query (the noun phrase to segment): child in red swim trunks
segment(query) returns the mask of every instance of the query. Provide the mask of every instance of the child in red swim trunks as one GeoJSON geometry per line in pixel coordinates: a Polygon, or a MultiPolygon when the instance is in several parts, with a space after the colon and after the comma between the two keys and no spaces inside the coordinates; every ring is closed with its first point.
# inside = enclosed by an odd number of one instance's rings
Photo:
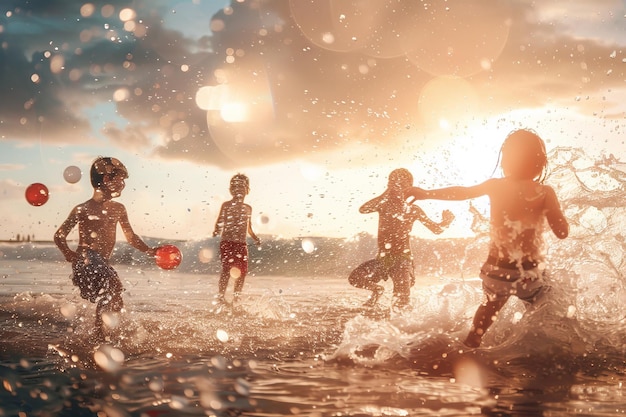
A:
{"type": "Polygon", "coordinates": [[[252,207],[244,202],[245,196],[250,192],[249,179],[245,174],[237,174],[231,178],[229,190],[233,198],[223,203],[215,225],[213,236],[221,236],[220,247],[220,255],[222,266],[218,290],[218,301],[223,303],[228,284],[231,277],[236,279],[234,289],[233,302],[238,301],[243,287],[248,270],[248,249],[246,241],[248,233],[258,246],[262,243],[253,230],[251,224],[252,207]]]}

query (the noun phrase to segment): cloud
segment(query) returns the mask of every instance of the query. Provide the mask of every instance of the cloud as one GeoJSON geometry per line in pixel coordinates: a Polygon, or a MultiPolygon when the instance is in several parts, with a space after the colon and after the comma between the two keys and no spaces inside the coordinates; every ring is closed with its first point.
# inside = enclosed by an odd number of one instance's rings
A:
{"type": "Polygon", "coordinates": [[[146,136],[141,128],[130,125],[123,129],[121,129],[114,125],[109,123],[104,127],[103,132],[107,138],[111,141],[112,144],[121,148],[125,148],[131,150],[138,150],[146,147],[150,145],[150,139],[146,136]]]}
{"type": "Polygon", "coordinates": [[[8,163],[0,163],[0,171],[17,171],[25,169],[26,166],[24,164],[8,163]]]}
{"type": "Polygon", "coordinates": [[[25,188],[24,185],[12,180],[2,179],[0,182],[0,195],[4,201],[5,200],[17,199],[19,198],[23,199],[24,197],[25,188]]]}
{"type": "MultiPolygon", "coordinates": [[[[345,2],[298,0],[277,2],[259,0],[234,3],[218,12],[195,39],[186,31],[165,27],[166,3],[107,2],[114,12],[99,9],[87,16],[80,16],[82,2],[64,1],[38,2],[8,2],[2,5],[6,17],[0,37],[0,92],[11,99],[0,102],[0,117],[5,138],[65,144],[94,140],[97,132],[85,109],[103,103],[114,103],[117,120],[105,120],[102,134],[115,146],[152,150],[155,156],[227,167],[256,165],[338,151],[357,145],[399,147],[409,134],[423,142],[444,122],[454,127],[519,108],[564,107],[589,115],[599,111],[606,117],[622,117],[618,109],[624,77],[623,48],[616,42],[578,36],[551,12],[565,3],[557,1],[534,3],[492,0],[472,0],[454,4],[405,1],[345,2]],[[201,110],[196,98],[202,87],[224,87],[212,99],[218,106],[201,110]],[[120,20],[119,11],[132,5],[137,16],[131,23],[120,20]],[[584,97],[602,95],[602,100],[580,100],[584,97]]],[[[604,7],[620,7],[609,2],[604,7]]]]}

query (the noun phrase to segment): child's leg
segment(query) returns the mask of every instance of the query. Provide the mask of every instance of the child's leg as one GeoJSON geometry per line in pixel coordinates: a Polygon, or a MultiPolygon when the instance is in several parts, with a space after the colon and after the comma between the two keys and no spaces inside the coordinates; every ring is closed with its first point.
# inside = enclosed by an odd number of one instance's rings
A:
{"type": "Polygon", "coordinates": [[[413,265],[411,259],[402,259],[395,263],[390,271],[394,285],[394,306],[399,307],[404,307],[410,304],[410,291],[413,281],[413,275],[412,271],[413,265]]]}
{"type": "Polygon", "coordinates": [[[372,259],[361,264],[350,273],[348,280],[351,285],[359,288],[374,291],[379,287],[378,283],[382,278],[382,270],[380,261],[377,259],[372,259]]]}
{"type": "Polygon", "coordinates": [[[234,287],[233,302],[237,302],[238,301],[244,286],[245,280],[245,276],[242,272],[242,275],[236,279],[234,287]]]}
{"type": "Polygon", "coordinates": [[[97,341],[103,341],[105,337],[104,336],[103,322],[102,315],[104,313],[102,304],[101,303],[101,299],[96,306],[96,314],[94,326],[95,333],[94,336],[97,341]]]}
{"type": "Polygon", "coordinates": [[[474,317],[472,326],[470,331],[464,342],[468,347],[479,347],[484,334],[487,330],[494,322],[498,313],[504,305],[508,299],[508,297],[500,297],[490,301],[489,299],[479,306],[474,317]]]}
{"type": "Polygon", "coordinates": [[[378,284],[382,278],[382,267],[381,263],[378,259],[374,259],[365,262],[360,265],[354,270],[350,274],[348,279],[350,284],[355,287],[370,290],[372,293],[369,299],[366,303],[366,305],[375,305],[384,291],[384,287],[378,284]]]}
{"type": "Polygon", "coordinates": [[[222,271],[219,283],[219,297],[220,301],[224,301],[225,294],[231,277],[236,279],[234,291],[234,295],[235,299],[239,297],[248,271],[248,255],[247,244],[243,242],[222,241],[220,245],[220,252],[222,263],[222,271]]]}
{"type": "Polygon", "coordinates": [[[105,297],[107,301],[107,311],[113,311],[117,312],[121,311],[124,306],[122,295],[124,290],[121,282],[117,276],[109,279],[109,291],[107,296],[105,297]]]}
{"type": "Polygon", "coordinates": [[[122,295],[123,291],[123,286],[117,275],[109,277],[107,287],[108,287],[106,293],[97,301],[95,327],[97,334],[104,338],[104,330],[103,314],[110,312],[118,312],[122,310],[124,306],[122,295]]]}
{"type": "Polygon", "coordinates": [[[234,302],[238,301],[244,286],[245,280],[248,270],[248,265],[247,252],[244,257],[240,258],[241,259],[237,264],[237,268],[239,271],[239,275],[236,279],[234,287],[234,296],[233,300],[234,302]]]}
{"type": "Polygon", "coordinates": [[[224,300],[225,295],[228,285],[230,277],[230,267],[224,265],[220,276],[218,287],[218,297],[220,301],[224,300]]]}

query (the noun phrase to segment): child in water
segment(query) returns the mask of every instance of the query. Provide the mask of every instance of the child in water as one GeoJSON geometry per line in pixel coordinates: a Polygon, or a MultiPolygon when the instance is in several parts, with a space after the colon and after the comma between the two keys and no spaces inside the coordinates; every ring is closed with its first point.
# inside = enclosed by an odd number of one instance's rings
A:
{"type": "Polygon", "coordinates": [[[213,236],[221,236],[220,247],[220,255],[222,266],[222,271],[220,275],[218,301],[223,304],[230,277],[236,278],[234,289],[233,303],[239,300],[248,270],[248,250],[246,239],[248,233],[258,246],[261,242],[252,229],[251,222],[252,207],[244,202],[245,196],[250,192],[249,179],[245,174],[237,174],[231,178],[229,190],[233,198],[223,203],[216,222],[213,236]]]}
{"type": "Polygon", "coordinates": [[[543,140],[533,132],[521,129],[508,134],[501,148],[501,167],[504,177],[490,179],[480,184],[467,187],[458,186],[432,190],[425,190],[415,187],[407,194],[417,199],[461,200],[470,199],[485,195],[490,198],[490,242],[488,256],[481,269],[480,274],[486,299],[477,309],[470,332],[464,342],[468,347],[478,347],[484,334],[494,321],[496,316],[512,294],[525,302],[534,302],[544,286],[545,269],[542,232],[546,221],[557,238],[562,239],[568,237],[569,227],[554,190],[543,183],[546,174],[547,157],[543,140]]]}
{"type": "Polygon", "coordinates": [[[378,253],[376,258],[365,262],[359,266],[350,274],[349,279],[350,284],[356,287],[370,290],[372,294],[364,306],[370,307],[375,305],[384,291],[384,287],[378,284],[381,280],[386,280],[391,276],[394,286],[394,306],[401,308],[409,305],[410,289],[415,281],[413,271],[413,259],[410,242],[410,234],[414,222],[418,220],[434,233],[439,235],[451,223],[454,218],[453,214],[447,210],[442,213],[442,221],[438,224],[429,219],[420,207],[407,203],[405,191],[410,190],[413,184],[413,177],[407,169],[395,169],[390,174],[388,180],[388,187],[383,194],[363,204],[358,211],[362,213],[369,213],[378,212],[379,216],[378,231],[378,253]]]}
{"type": "Polygon", "coordinates": [[[97,304],[94,339],[102,342],[105,338],[102,315],[107,312],[120,312],[123,307],[122,293],[124,289],[116,271],[108,263],[115,245],[117,224],[120,225],[127,241],[135,248],[151,256],[155,255],[156,249],[150,248],[133,230],[130,224],[125,206],[112,200],[121,195],[128,173],[126,168],[118,159],[109,157],[99,157],[93,163],[90,170],[91,183],[94,189],[92,198],[74,207],[67,218],[55,233],[54,240],[67,261],[72,263],[72,282],[80,289],[81,297],[97,304]],[[69,249],[67,236],[77,224],[79,239],[76,250],[69,249]]]}

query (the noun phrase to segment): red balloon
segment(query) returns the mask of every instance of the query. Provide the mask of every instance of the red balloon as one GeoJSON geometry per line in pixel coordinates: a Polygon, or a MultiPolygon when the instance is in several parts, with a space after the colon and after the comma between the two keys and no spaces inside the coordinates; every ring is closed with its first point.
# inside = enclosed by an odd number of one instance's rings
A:
{"type": "Polygon", "coordinates": [[[167,270],[173,269],[177,268],[180,264],[182,260],[182,254],[176,246],[170,244],[159,247],[156,251],[156,255],[155,260],[157,265],[161,268],[167,270]]]}
{"type": "Polygon", "coordinates": [[[34,206],[40,206],[44,204],[48,201],[49,196],[49,192],[47,187],[43,184],[39,183],[33,183],[27,187],[25,193],[25,197],[28,203],[34,206]]]}

